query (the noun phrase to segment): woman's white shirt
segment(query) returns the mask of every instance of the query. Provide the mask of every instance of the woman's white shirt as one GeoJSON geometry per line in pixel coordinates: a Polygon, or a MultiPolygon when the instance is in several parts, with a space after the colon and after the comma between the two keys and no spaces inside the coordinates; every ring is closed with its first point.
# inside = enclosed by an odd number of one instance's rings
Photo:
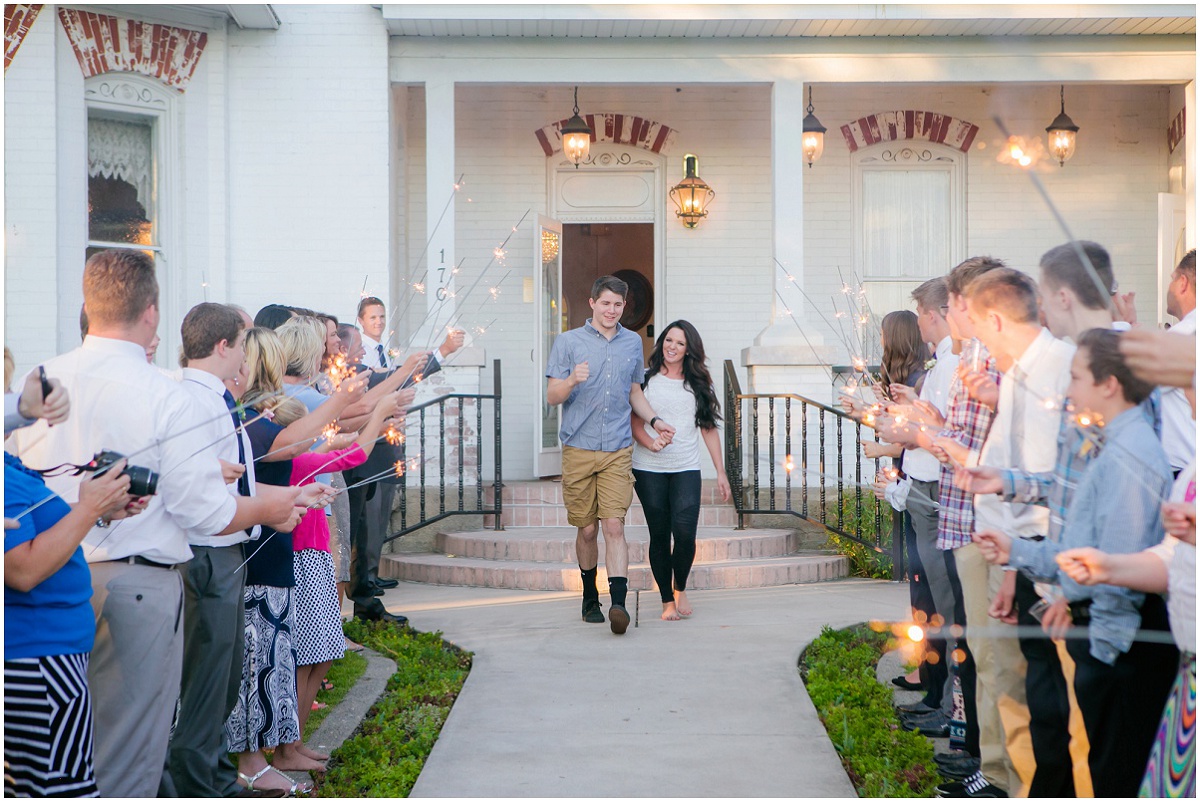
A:
{"type": "MultiPolygon", "coordinates": [[[[635,441],[632,462],[633,469],[665,473],[700,469],[700,434],[695,422],[697,407],[695,395],[682,379],[671,379],[661,373],[650,378],[645,388],[645,395],[658,417],[675,428],[675,434],[671,443],[659,452],[652,452],[635,441]]],[[[650,437],[657,437],[657,433],[648,425],[642,424],[650,437]]]]}

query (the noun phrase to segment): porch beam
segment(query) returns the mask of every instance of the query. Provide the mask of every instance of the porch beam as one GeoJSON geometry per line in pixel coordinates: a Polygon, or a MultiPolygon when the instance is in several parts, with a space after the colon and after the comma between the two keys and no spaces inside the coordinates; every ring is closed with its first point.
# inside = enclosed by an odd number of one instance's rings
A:
{"type": "Polygon", "coordinates": [[[393,82],[419,82],[448,78],[470,84],[507,83],[545,85],[550,75],[555,83],[656,84],[759,84],[779,81],[829,83],[1186,83],[1196,78],[1195,38],[1188,36],[1077,36],[1069,37],[945,37],[921,39],[894,37],[785,40],[672,40],[669,50],[656,40],[538,40],[536,49],[526,41],[510,39],[392,37],[390,41],[390,77],[393,82]]]}

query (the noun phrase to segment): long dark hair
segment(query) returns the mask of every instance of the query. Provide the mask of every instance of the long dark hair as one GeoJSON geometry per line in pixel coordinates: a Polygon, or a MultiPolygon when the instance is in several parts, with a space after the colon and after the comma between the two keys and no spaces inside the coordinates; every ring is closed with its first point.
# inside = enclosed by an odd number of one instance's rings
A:
{"type": "Polygon", "coordinates": [[[686,341],[686,349],[682,367],[685,386],[691,389],[696,399],[696,426],[701,429],[713,429],[722,418],[711,376],[706,366],[706,358],[702,340],[696,328],[687,320],[676,320],[663,328],[650,355],[643,385],[644,389],[650,378],[659,374],[664,366],[663,345],[667,332],[676,328],[682,332],[686,341]]]}
{"type": "Polygon", "coordinates": [[[913,372],[922,368],[929,357],[928,347],[922,339],[916,314],[908,310],[899,310],[888,313],[882,320],[883,350],[881,361],[881,378],[885,394],[890,398],[890,384],[895,383],[905,384],[913,372]]]}

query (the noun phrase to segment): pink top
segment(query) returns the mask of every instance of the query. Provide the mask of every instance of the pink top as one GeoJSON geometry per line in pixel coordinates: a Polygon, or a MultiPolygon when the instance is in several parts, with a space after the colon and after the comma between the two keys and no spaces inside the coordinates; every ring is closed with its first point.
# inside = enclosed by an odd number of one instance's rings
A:
{"type": "MultiPolygon", "coordinates": [[[[366,461],[367,455],[356,442],[350,448],[323,453],[306,452],[292,459],[291,481],[296,487],[314,483],[317,475],[358,467],[366,461]]],[[[325,509],[314,509],[307,512],[292,532],[293,550],[311,549],[330,552],[329,542],[330,536],[325,509]]]]}

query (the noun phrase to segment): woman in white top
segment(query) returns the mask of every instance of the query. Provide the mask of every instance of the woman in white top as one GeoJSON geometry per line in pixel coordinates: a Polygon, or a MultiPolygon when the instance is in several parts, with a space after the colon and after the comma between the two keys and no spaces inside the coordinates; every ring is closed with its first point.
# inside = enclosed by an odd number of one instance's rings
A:
{"type": "Polygon", "coordinates": [[[682,319],[668,325],[659,337],[650,356],[643,388],[647,398],[661,418],[676,428],[673,437],[662,436],[635,416],[630,417],[635,444],[632,460],[636,491],[643,508],[650,533],[649,561],[663,604],[662,620],[678,620],[693,613],[685,588],[694,557],[701,497],[700,448],[701,436],[716,469],[718,488],[724,502],[730,500],[730,487],[725,475],[717,424],[721,417],[717,398],[707,366],[702,341],[695,327],[682,319]]]}

